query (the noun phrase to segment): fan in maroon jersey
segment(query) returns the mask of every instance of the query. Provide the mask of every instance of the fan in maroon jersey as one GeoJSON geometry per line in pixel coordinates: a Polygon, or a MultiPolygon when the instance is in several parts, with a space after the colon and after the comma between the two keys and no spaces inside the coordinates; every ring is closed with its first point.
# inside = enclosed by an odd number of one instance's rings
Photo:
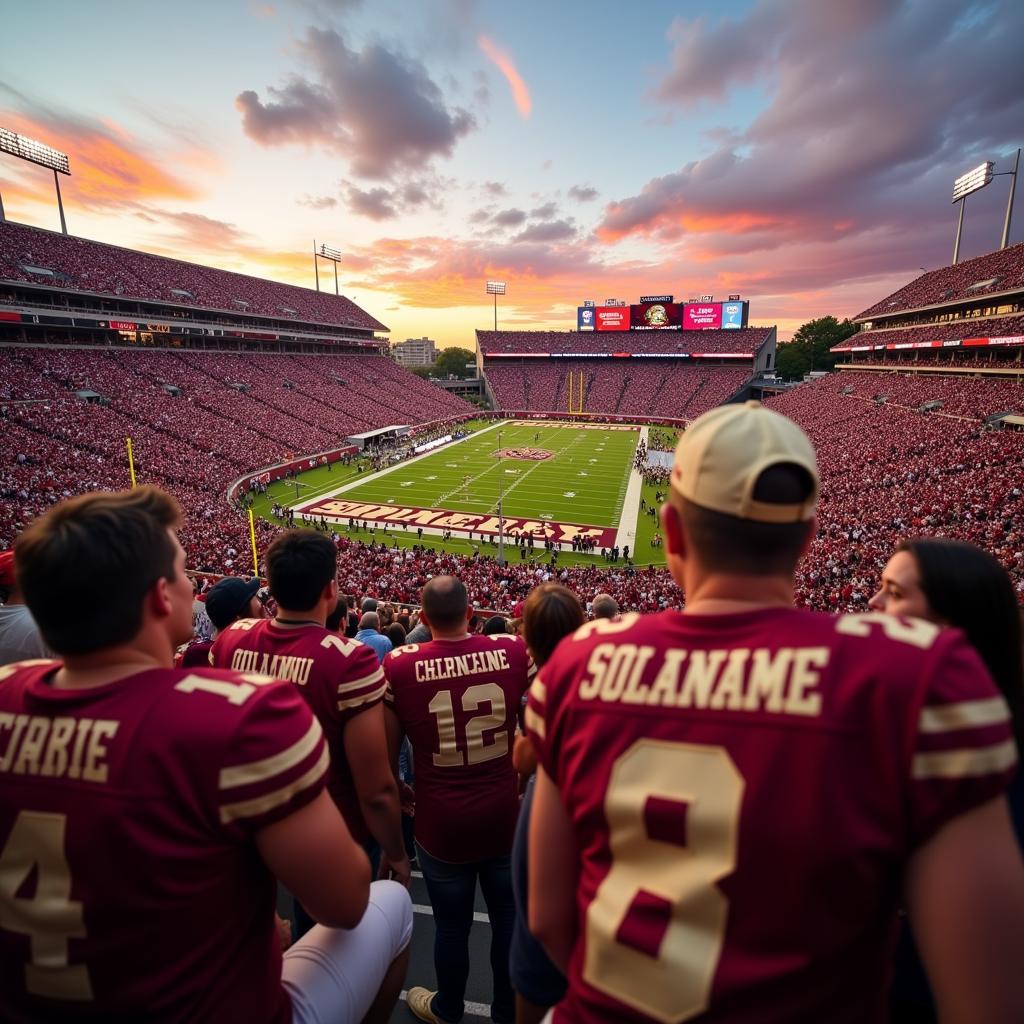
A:
{"type": "Polygon", "coordinates": [[[469,964],[468,940],[473,918],[473,893],[479,880],[488,907],[492,932],[491,964],[495,972],[491,1014],[496,1024],[506,1024],[514,1018],[513,997],[508,975],[509,949],[514,918],[510,858],[518,809],[517,779],[510,755],[520,705],[534,671],[523,640],[507,634],[470,635],[467,627],[473,613],[464,585],[455,577],[439,576],[424,587],[422,620],[431,629],[433,641],[401,647],[385,656],[383,666],[392,695],[394,711],[413,748],[416,797],[415,834],[419,860],[431,899],[436,930],[435,965],[439,986],[437,993],[414,987],[407,996],[410,1009],[423,1021],[457,1021],[462,1017],[469,964]]]}
{"type": "Polygon", "coordinates": [[[670,569],[687,596],[686,611],[590,622],[559,648],[531,689],[526,722],[540,761],[530,838],[530,925],[569,979],[568,996],[554,1010],[554,1021],[858,1022],[883,1020],[898,910],[904,904],[914,924],[943,1016],[967,1020],[1024,1020],[1024,874],[1002,795],[1017,761],[1007,708],[980,661],[961,635],[922,621],[873,614],[833,617],[792,609],[794,567],[813,537],[818,482],[813,448],[795,424],[755,403],[718,408],[690,424],[677,449],[668,504],[661,510],[670,569]]]}
{"type": "Polygon", "coordinates": [[[271,544],[265,555],[270,593],[279,607],[276,617],[269,620],[240,619],[217,637],[210,654],[211,665],[266,674],[292,682],[319,720],[330,750],[331,766],[328,788],[355,839],[368,848],[378,842],[382,851],[381,873],[408,885],[411,870],[402,839],[398,792],[387,745],[383,701],[387,687],[373,648],[325,629],[325,620],[338,604],[338,588],[335,576],[337,550],[328,536],[309,529],[286,531],[271,544]]]}
{"type": "Polygon", "coordinates": [[[23,662],[0,671],[0,1017],[4,1022],[141,1020],[164,1022],[239,1020],[266,1022],[384,1019],[400,988],[412,923],[408,894],[393,882],[369,884],[369,865],[324,789],[329,758],[318,722],[289,685],[252,673],[172,669],[174,647],[191,633],[192,594],[183,551],[174,534],[181,513],[173,499],[155,488],[142,487],[124,494],[91,493],[56,506],[27,530],[15,549],[26,598],[49,644],[65,661],[23,662]],[[277,879],[293,891],[323,924],[282,956],[274,918],[277,879]]]}

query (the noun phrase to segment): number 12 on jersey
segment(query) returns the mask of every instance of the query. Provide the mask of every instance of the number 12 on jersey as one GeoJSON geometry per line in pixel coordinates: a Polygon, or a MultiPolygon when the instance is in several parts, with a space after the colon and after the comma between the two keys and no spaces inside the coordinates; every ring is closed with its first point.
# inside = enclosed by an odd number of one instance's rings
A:
{"type": "Polygon", "coordinates": [[[584,981],[663,1024],[679,1024],[706,1010],[724,939],[729,904],[716,883],[735,869],[737,837],[744,782],[725,748],[644,739],[635,743],[613,763],[605,800],[612,865],[587,909],[584,981]]]}
{"type": "Polygon", "coordinates": [[[427,707],[436,720],[439,750],[433,754],[433,764],[438,767],[458,767],[476,764],[504,756],[508,750],[508,736],[506,730],[506,708],[504,691],[495,683],[468,686],[460,701],[464,712],[473,712],[486,702],[490,702],[491,712],[477,715],[465,722],[464,739],[460,744],[457,731],[451,690],[437,691],[427,707]],[[502,729],[486,742],[484,732],[496,729],[502,729]]]}

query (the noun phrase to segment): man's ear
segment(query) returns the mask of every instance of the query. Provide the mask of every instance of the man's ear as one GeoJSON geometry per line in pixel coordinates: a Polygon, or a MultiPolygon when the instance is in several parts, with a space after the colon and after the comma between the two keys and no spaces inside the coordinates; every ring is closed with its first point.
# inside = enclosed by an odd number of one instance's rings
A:
{"type": "Polygon", "coordinates": [[[466,619],[467,623],[471,621],[475,613],[474,608],[472,604],[467,604],[466,619]]]}
{"type": "Polygon", "coordinates": [[[168,580],[161,575],[150,588],[146,596],[145,607],[150,611],[154,618],[159,619],[167,618],[172,612],[172,601],[168,589],[168,580]]]}
{"type": "Polygon", "coordinates": [[[339,589],[338,584],[336,579],[332,579],[325,587],[321,596],[321,600],[326,601],[330,611],[334,610],[337,604],[339,589]]]}
{"type": "Polygon", "coordinates": [[[686,558],[686,539],[681,517],[678,509],[670,501],[662,505],[660,515],[662,528],[665,538],[667,554],[686,558]]]}

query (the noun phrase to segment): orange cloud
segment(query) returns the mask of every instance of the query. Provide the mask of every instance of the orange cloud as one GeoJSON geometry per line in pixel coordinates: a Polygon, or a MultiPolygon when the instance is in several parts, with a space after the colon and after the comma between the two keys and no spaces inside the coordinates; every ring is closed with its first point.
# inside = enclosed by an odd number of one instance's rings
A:
{"type": "Polygon", "coordinates": [[[532,100],[527,86],[518,71],[511,57],[498,48],[487,36],[479,35],[478,44],[481,50],[498,69],[506,79],[511,89],[516,107],[520,114],[524,119],[529,117],[532,110],[532,100]]]}
{"type": "Polygon", "coordinates": [[[4,120],[13,130],[61,149],[68,153],[72,175],[61,181],[62,191],[69,206],[117,206],[153,200],[192,200],[200,195],[198,190],[182,181],[163,168],[158,159],[147,154],[142,144],[120,126],[73,120],[45,121],[8,113],[4,120]]]}

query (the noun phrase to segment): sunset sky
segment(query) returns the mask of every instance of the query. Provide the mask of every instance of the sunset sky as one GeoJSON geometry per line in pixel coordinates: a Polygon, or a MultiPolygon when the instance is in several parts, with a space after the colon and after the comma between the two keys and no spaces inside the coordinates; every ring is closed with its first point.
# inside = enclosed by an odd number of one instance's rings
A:
{"type": "MultiPolygon", "coordinates": [[[[956,219],[950,198],[952,179],[988,158],[1007,171],[1024,132],[1024,5],[1017,0],[762,0],[758,2],[493,2],[486,0],[181,0],[174,4],[121,0],[4,4],[0,123],[69,153],[73,177],[62,180],[69,230],[74,234],[313,287],[313,238],[342,250],[341,290],[390,327],[392,340],[427,334],[443,345],[472,345],[473,329],[492,325],[487,277],[508,281],[498,320],[507,328],[570,328],[581,299],[636,301],[641,293],[741,295],[750,299],[752,324],[778,324],[782,339],[812,316],[853,315],[921,272],[950,262],[956,219]]],[[[59,230],[50,173],[0,155],[0,189],[8,218],[59,230]]],[[[968,200],[962,258],[998,247],[1009,177],[968,200]]],[[[1024,199],[1019,188],[1013,243],[1024,238],[1024,199]]],[[[330,264],[322,264],[322,283],[334,289],[330,264]]]]}

